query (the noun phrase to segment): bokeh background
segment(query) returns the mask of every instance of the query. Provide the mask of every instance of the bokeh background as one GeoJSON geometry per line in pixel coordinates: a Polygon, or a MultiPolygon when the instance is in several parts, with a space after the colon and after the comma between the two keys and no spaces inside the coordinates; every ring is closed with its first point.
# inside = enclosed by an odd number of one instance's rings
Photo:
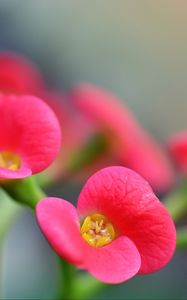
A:
{"type": "MultiPolygon", "coordinates": [[[[43,73],[49,85],[59,89],[66,89],[78,81],[87,81],[112,90],[128,103],[129,107],[134,111],[141,123],[161,141],[165,141],[169,134],[187,127],[187,0],[181,0],[15,0],[0,0],[0,50],[12,50],[25,55],[36,63],[43,73]]],[[[3,297],[9,299],[52,299],[57,283],[57,271],[56,258],[40,233],[34,217],[29,210],[24,209],[12,227],[1,251],[0,267],[3,297]]],[[[157,274],[137,277],[119,286],[110,286],[99,293],[94,299],[187,299],[187,253],[179,252],[168,266],[157,274]]],[[[75,201],[80,189],[80,185],[68,186],[59,185],[55,190],[48,190],[49,195],[60,196],[75,201]]]]}

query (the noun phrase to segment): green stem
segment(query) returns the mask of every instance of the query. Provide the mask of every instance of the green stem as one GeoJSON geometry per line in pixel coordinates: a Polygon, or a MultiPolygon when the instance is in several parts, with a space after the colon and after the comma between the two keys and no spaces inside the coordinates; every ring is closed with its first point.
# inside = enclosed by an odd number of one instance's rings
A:
{"type": "Polygon", "coordinates": [[[13,199],[34,209],[39,200],[46,197],[45,193],[43,191],[39,186],[36,181],[33,177],[30,177],[25,179],[19,180],[15,180],[5,184],[3,186],[6,191],[13,199]]]}
{"type": "Polygon", "coordinates": [[[60,280],[59,281],[59,288],[58,293],[56,299],[59,300],[80,300],[89,299],[92,295],[96,294],[99,290],[103,289],[106,285],[98,281],[87,273],[83,273],[74,268],[74,267],[64,260],[58,257],[59,261],[59,276],[60,280]]]}
{"type": "Polygon", "coordinates": [[[68,170],[71,174],[81,170],[81,169],[90,164],[97,158],[101,155],[107,152],[108,148],[108,143],[106,139],[102,134],[99,133],[94,135],[84,144],[82,148],[77,151],[79,152],[74,153],[68,163],[68,170]]]}
{"type": "Polygon", "coordinates": [[[75,271],[76,271],[75,268],[66,261],[58,257],[59,265],[59,288],[58,293],[56,299],[62,300],[60,299],[68,300],[72,299],[72,293],[74,289],[75,271]]]}
{"type": "Polygon", "coordinates": [[[108,286],[108,285],[101,282],[97,280],[93,277],[87,273],[82,273],[84,274],[79,274],[79,276],[77,276],[74,286],[73,294],[72,295],[72,299],[82,300],[85,299],[91,299],[92,296],[97,294],[97,293],[103,289],[108,286]]]}
{"type": "Polygon", "coordinates": [[[36,175],[35,176],[40,186],[43,187],[48,186],[53,184],[55,180],[61,179],[65,180],[69,179],[70,176],[75,175],[81,170],[93,163],[97,159],[108,152],[109,150],[108,142],[104,135],[100,133],[96,133],[96,134],[92,136],[84,143],[80,149],[76,150],[72,153],[69,156],[65,162],[61,162],[59,157],[53,164],[50,169],[36,175]],[[63,171],[59,168],[61,164],[65,165],[63,171]]]}
{"type": "Polygon", "coordinates": [[[174,191],[164,199],[164,204],[170,213],[174,221],[177,222],[185,216],[187,215],[187,183],[183,184],[178,190],[174,191]]]}

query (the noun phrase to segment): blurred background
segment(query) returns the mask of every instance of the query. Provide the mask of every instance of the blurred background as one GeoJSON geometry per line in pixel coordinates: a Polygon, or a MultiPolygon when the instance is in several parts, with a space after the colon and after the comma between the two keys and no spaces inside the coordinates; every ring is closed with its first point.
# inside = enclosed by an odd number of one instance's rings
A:
{"type": "MultiPolygon", "coordinates": [[[[143,125],[161,141],[166,140],[169,134],[187,127],[187,33],[187,0],[181,0],[74,0],[0,0],[0,50],[12,50],[24,55],[36,63],[44,75],[48,85],[60,89],[66,89],[78,81],[87,81],[110,89],[126,101],[143,125]]],[[[4,298],[11,299],[51,299],[54,293],[57,282],[57,273],[56,258],[41,235],[34,217],[29,210],[24,209],[12,227],[6,240],[5,246],[1,250],[1,279],[4,298]]],[[[187,299],[186,279],[187,275],[187,254],[179,251],[168,266],[157,274],[137,277],[119,286],[110,286],[98,294],[94,299],[187,299]]],[[[75,184],[73,189],[67,186],[59,186],[48,191],[48,195],[58,196],[75,201],[81,187],[75,184]]]]}

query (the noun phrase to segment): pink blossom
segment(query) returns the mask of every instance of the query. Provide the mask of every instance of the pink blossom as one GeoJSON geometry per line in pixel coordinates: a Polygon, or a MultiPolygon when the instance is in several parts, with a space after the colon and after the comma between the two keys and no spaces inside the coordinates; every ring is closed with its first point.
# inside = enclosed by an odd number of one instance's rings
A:
{"type": "Polygon", "coordinates": [[[22,56],[12,52],[7,51],[5,52],[0,52],[0,92],[8,94],[26,94],[39,95],[40,91],[44,90],[44,83],[41,75],[39,71],[35,65],[30,61],[22,56]]]}
{"type": "Polygon", "coordinates": [[[171,155],[176,165],[181,171],[183,173],[187,175],[187,131],[182,131],[170,137],[168,144],[171,155]]]}
{"type": "MultiPolygon", "coordinates": [[[[45,101],[52,109],[56,115],[60,125],[63,137],[63,146],[57,158],[50,166],[43,175],[52,180],[57,180],[64,176],[69,175],[68,173],[72,171],[69,168],[72,160],[76,158],[77,153],[81,153],[81,149],[85,146],[87,139],[95,133],[95,127],[89,123],[87,119],[75,109],[70,100],[65,93],[54,91],[45,91],[42,97],[45,101]]],[[[78,173],[78,178],[83,176],[81,174],[86,170],[82,168],[78,173]]],[[[75,178],[70,177],[74,180],[75,178]]]]}
{"type": "Polygon", "coordinates": [[[87,182],[83,188],[79,196],[77,209],[71,204],[65,200],[57,198],[46,198],[40,201],[36,208],[37,219],[42,231],[51,245],[58,254],[70,262],[78,267],[86,270],[98,279],[107,283],[119,283],[129,279],[137,274],[144,274],[157,271],[166,265],[173,255],[175,249],[176,239],[176,232],[174,224],[169,214],[165,208],[154,194],[149,184],[139,175],[133,171],[124,167],[109,167],[95,173],[87,182]]]}
{"type": "Polygon", "coordinates": [[[61,139],[61,134],[59,124],[55,115],[51,109],[41,100],[33,96],[4,95],[0,95],[0,114],[1,118],[0,125],[0,178],[23,178],[39,172],[47,168],[55,158],[60,149],[61,139]]]}
{"type": "Polygon", "coordinates": [[[120,163],[135,170],[145,178],[152,186],[155,189],[162,192],[170,188],[174,180],[173,170],[172,169],[168,157],[162,148],[140,125],[130,110],[125,105],[121,103],[119,99],[111,93],[105,90],[89,84],[80,84],[72,89],[70,95],[76,106],[91,119],[100,132],[102,132],[109,140],[113,153],[120,163]]]}

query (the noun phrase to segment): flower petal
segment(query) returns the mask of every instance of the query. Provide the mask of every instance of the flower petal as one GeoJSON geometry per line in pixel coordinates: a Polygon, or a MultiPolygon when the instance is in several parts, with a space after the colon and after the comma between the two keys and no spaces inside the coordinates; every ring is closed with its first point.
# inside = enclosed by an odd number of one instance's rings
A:
{"type": "Polygon", "coordinates": [[[0,95],[0,113],[1,117],[0,128],[0,151],[7,151],[14,152],[19,155],[23,166],[31,169],[33,174],[41,171],[49,166],[51,162],[55,159],[60,149],[61,135],[59,124],[55,115],[51,109],[42,101],[38,98],[31,96],[0,95]]]}
{"type": "Polygon", "coordinates": [[[141,260],[140,255],[136,247],[132,241],[127,237],[121,236],[108,245],[103,247],[97,248],[89,247],[85,254],[85,258],[84,267],[94,276],[99,280],[108,283],[120,283],[129,279],[138,273],[141,264],[141,260]]]}
{"type": "Polygon", "coordinates": [[[165,208],[161,203],[158,203],[149,207],[145,208],[145,211],[141,213],[141,215],[134,220],[134,224],[128,225],[128,229],[125,230],[126,234],[132,239],[140,252],[142,264],[139,273],[144,274],[153,272],[157,271],[163,267],[169,262],[173,255],[176,247],[176,230],[173,222],[169,214],[165,208]]]}
{"type": "Polygon", "coordinates": [[[185,174],[187,174],[187,131],[183,131],[176,134],[171,137],[170,138],[168,143],[169,149],[173,158],[175,162],[177,167],[185,174]]]}
{"type": "Polygon", "coordinates": [[[32,175],[32,171],[28,168],[24,167],[22,167],[16,170],[12,170],[4,168],[0,168],[0,178],[3,179],[19,179],[27,177],[32,175]]]}
{"type": "Polygon", "coordinates": [[[136,171],[149,181],[153,188],[162,192],[168,190],[173,183],[174,179],[174,174],[169,160],[166,154],[162,148],[141,126],[127,106],[118,98],[111,93],[103,89],[90,84],[82,83],[72,89],[71,96],[76,106],[99,127],[100,125],[100,130],[110,139],[111,147],[116,158],[121,161],[122,164],[136,171]]]}
{"type": "Polygon", "coordinates": [[[9,52],[1,52],[0,55],[0,92],[6,93],[21,94],[36,94],[40,91],[44,89],[44,84],[41,75],[35,65],[25,58],[15,53],[7,51],[9,52]]]}
{"type": "Polygon", "coordinates": [[[37,219],[42,231],[51,245],[59,255],[78,265],[82,263],[83,253],[83,249],[85,245],[80,233],[80,227],[77,213],[76,209],[73,205],[66,201],[58,198],[46,198],[41,200],[38,204],[36,208],[36,213],[37,219]]]}
{"type": "Polygon", "coordinates": [[[106,215],[110,221],[119,232],[121,234],[129,237],[135,244],[142,258],[141,271],[143,273],[147,273],[155,271],[164,266],[171,258],[175,250],[176,238],[176,233],[174,224],[169,214],[154,194],[150,186],[140,175],[129,169],[122,167],[110,167],[102,170],[93,175],[87,182],[83,188],[78,200],[78,210],[80,215],[84,216],[90,213],[97,212],[106,215]]]}

